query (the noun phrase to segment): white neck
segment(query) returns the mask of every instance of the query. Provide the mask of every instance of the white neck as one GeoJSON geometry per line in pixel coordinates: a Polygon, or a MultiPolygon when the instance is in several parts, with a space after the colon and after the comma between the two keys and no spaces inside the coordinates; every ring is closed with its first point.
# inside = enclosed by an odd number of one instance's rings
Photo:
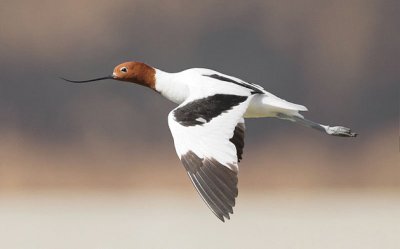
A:
{"type": "Polygon", "coordinates": [[[155,76],[156,80],[155,89],[157,91],[163,96],[171,101],[175,103],[180,104],[186,99],[189,93],[189,92],[188,88],[186,84],[182,82],[180,82],[174,77],[175,73],[168,73],[158,69],[156,69],[156,73],[155,76]]]}

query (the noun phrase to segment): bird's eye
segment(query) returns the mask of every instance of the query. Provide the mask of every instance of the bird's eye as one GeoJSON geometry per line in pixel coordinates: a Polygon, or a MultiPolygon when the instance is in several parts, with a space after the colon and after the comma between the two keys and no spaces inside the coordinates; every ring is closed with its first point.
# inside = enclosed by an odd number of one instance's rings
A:
{"type": "Polygon", "coordinates": [[[126,67],[122,67],[120,70],[121,72],[126,73],[128,71],[126,67]]]}

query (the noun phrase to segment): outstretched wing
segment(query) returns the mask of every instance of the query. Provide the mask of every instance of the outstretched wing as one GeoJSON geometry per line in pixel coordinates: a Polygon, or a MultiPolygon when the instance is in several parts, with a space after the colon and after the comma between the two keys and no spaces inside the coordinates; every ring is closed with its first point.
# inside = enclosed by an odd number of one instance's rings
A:
{"type": "Polygon", "coordinates": [[[207,97],[188,100],[169,113],[168,121],[174,140],[176,151],[197,191],[208,206],[219,219],[230,218],[229,213],[233,213],[233,208],[238,192],[237,185],[238,163],[242,156],[244,141],[244,121],[243,116],[248,106],[252,96],[245,96],[225,94],[217,94],[207,97]]]}

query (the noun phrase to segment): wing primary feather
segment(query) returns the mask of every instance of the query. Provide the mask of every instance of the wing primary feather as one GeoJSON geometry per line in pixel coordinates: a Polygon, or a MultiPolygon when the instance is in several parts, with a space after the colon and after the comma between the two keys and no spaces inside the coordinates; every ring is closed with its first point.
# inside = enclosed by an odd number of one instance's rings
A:
{"type": "Polygon", "coordinates": [[[218,195],[220,199],[223,199],[230,206],[229,209],[230,213],[233,213],[233,209],[231,208],[235,206],[235,197],[226,184],[219,179],[211,172],[206,167],[202,167],[201,170],[205,176],[202,178],[207,178],[210,183],[209,186],[211,185],[211,186],[218,195]]]}
{"type": "Polygon", "coordinates": [[[231,177],[237,174],[216,161],[217,160],[203,159],[199,158],[194,152],[190,151],[181,157],[181,161],[186,169],[191,180],[196,189],[202,198],[217,217],[221,219],[221,216],[229,219],[229,213],[233,213],[233,207],[235,204],[235,198],[238,192],[235,182],[235,177],[231,177]],[[230,176],[224,176],[224,172],[227,174],[230,176]]]}
{"type": "Polygon", "coordinates": [[[235,204],[235,199],[236,191],[232,190],[236,187],[230,184],[225,182],[223,178],[222,180],[218,175],[214,173],[210,167],[205,167],[201,169],[206,172],[207,172],[208,177],[212,178],[217,185],[218,182],[218,187],[219,185],[220,189],[225,195],[228,198],[230,205],[234,206],[235,204]]]}
{"type": "Polygon", "coordinates": [[[193,184],[203,200],[214,214],[221,220],[224,221],[223,211],[218,208],[218,207],[204,189],[194,174],[189,174],[190,178],[191,179],[193,184]]]}
{"type": "Polygon", "coordinates": [[[200,171],[196,173],[195,176],[198,182],[201,186],[204,191],[215,206],[217,210],[219,210],[221,215],[226,216],[224,217],[229,218],[229,208],[231,208],[231,207],[221,200],[213,190],[212,186],[209,185],[209,182],[206,181],[206,178],[205,180],[200,172],[200,171]]]}
{"type": "MultiPolygon", "coordinates": [[[[212,159],[207,162],[210,166],[213,173],[215,173],[221,180],[222,178],[224,182],[227,183],[230,188],[235,188],[238,182],[237,173],[231,170],[224,166],[214,159],[212,159]]],[[[237,196],[237,191],[236,194],[237,196]]]]}
{"type": "Polygon", "coordinates": [[[199,158],[196,154],[191,151],[189,151],[189,152],[182,156],[181,159],[182,163],[186,169],[191,180],[193,184],[203,200],[214,214],[221,220],[224,221],[223,211],[219,209],[212,199],[200,183],[198,178],[196,177],[196,173],[199,170],[203,163],[201,158],[199,158]]]}
{"type": "Polygon", "coordinates": [[[228,197],[226,196],[224,192],[221,191],[221,187],[217,185],[214,179],[210,178],[208,174],[202,169],[205,167],[202,167],[199,172],[199,176],[200,176],[207,186],[208,188],[218,200],[227,212],[232,213],[233,213],[233,210],[231,204],[230,206],[230,201],[228,197]]]}

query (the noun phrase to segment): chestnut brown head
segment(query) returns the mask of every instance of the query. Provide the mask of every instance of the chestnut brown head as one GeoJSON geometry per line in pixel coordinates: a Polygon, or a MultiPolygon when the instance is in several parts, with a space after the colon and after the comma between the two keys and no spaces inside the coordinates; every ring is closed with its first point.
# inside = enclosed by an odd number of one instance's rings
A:
{"type": "Polygon", "coordinates": [[[112,75],[107,76],[93,79],[78,81],[70,80],[63,78],[61,79],[74,83],[84,83],[102,80],[109,79],[134,83],[149,87],[155,90],[155,69],[143,63],[139,62],[125,62],[116,66],[113,71],[112,75]]]}
{"type": "Polygon", "coordinates": [[[155,81],[155,69],[143,63],[139,62],[125,62],[115,67],[112,76],[116,80],[125,81],[142,85],[147,86],[154,89],[155,81]]]}

